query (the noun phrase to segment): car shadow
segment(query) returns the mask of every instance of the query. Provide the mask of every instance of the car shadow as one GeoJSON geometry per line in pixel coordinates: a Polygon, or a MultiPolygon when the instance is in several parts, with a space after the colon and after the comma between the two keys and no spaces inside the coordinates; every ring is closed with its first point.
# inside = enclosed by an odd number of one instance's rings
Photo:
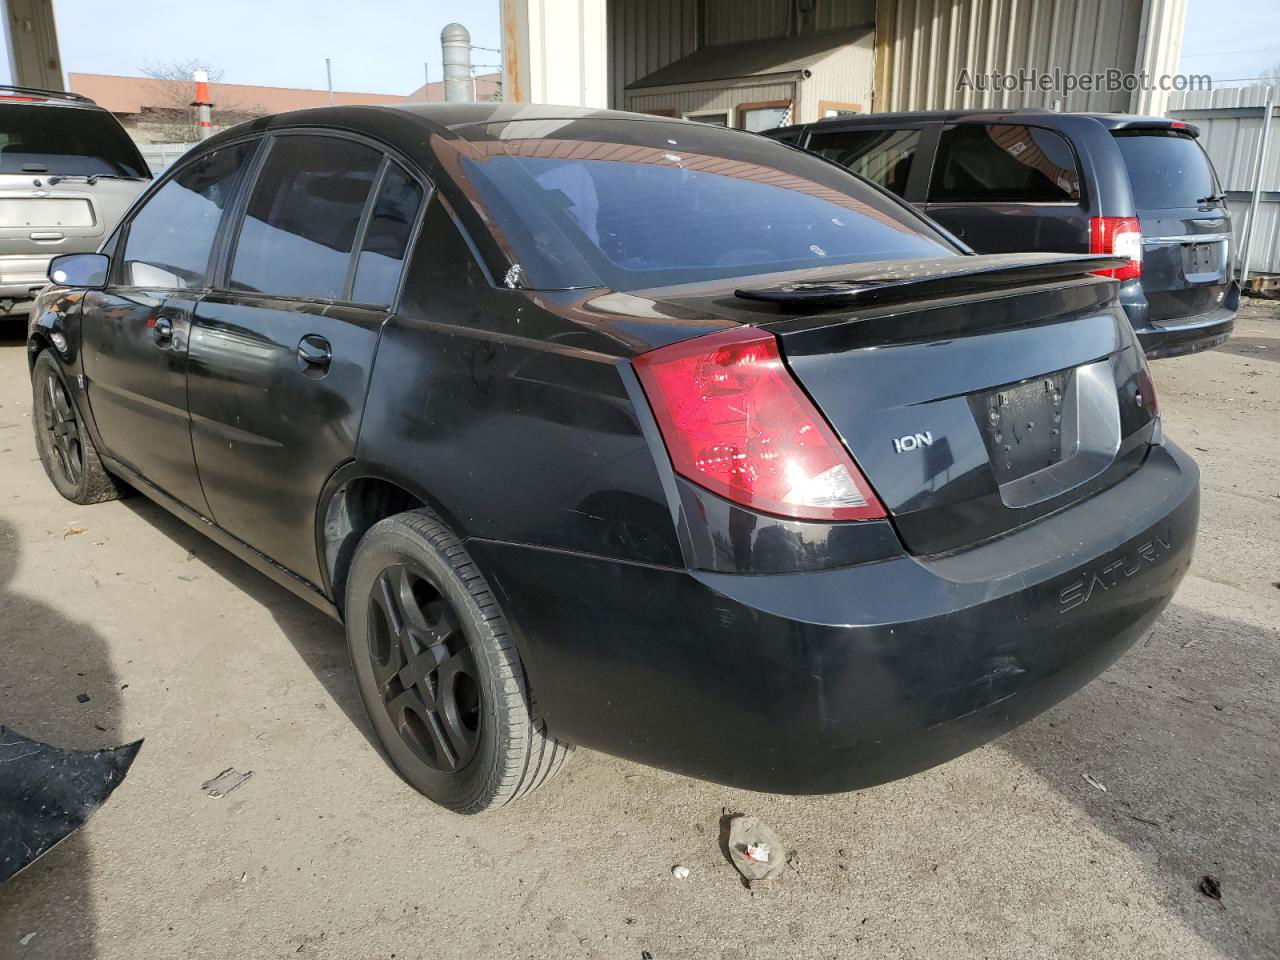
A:
{"type": "MultiPolygon", "coordinates": [[[[12,587],[22,562],[22,545],[15,525],[0,518],[0,686],[0,723],[27,737],[61,748],[88,749],[113,747],[137,738],[137,731],[121,731],[122,707],[120,681],[112,666],[107,641],[88,625],[71,619],[39,599],[26,595],[12,587]]],[[[97,925],[90,885],[95,871],[93,846],[78,831],[0,887],[0,955],[7,956],[30,934],[23,957],[92,957],[97,925]]],[[[107,809],[119,799],[107,798],[107,809]]],[[[145,748],[138,762],[146,763],[145,748]]]]}
{"type": "Polygon", "coordinates": [[[1280,856],[1280,744],[1275,735],[1278,714],[1275,684],[1280,672],[1278,633],[1176,604],[1170,607],[1148,637],[1100,678],[1038,720],[1009,733],[997,743],[1073,801],[1108,834],[1136,852],[1153,873],[1156,891],[1203,940],[1220,948],[1224,956],[1267,956],[1280,939],[1280,883],[1274,868],[1280,856]],[[1206,874],[1221,882],[1220,902],[1199,891],[1206,874]],[[1107,790],[1087,782],[1086,774],[1107,790]]]}
{"type": "Polygon", "coordinates": [[[1215,348],[1217,352],[1233,354],[1251,359],[1266,360],[1274,362],[1280,362],[1280,349],[1277,349],[1277,342],[1275,338],[1254,336],[1233,336],[1224,343],[1215,348]]]}
{"type": "Polygon", "coordinates": [[[178,546],[200,560],[241,594],[267,609],[304,664],[309,668],[334,702],[380,755],[385,756],[369,721],[351,670],[343,626],[261,573],[158,505],[143,496],[133,496],[122,501],[127,507],[178,546]]]}

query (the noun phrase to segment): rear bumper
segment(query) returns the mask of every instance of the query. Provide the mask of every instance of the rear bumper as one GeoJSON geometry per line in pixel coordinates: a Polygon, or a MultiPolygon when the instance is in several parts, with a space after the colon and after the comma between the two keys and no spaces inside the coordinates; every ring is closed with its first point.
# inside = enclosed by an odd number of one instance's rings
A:
{"type": "Polygon", "coordinates": [[[1188,456],[1168,445],[1152,449],[1146,463],[1130,477],[1089,501],[988,544],[940,558],[897,558],[817,573],[751,576],[650,567],[490,541],[472,541],[469,546],[504,601],[549,727],[556,735],[589,747],[705,779],[779,793],[824,793],[860,788],[909,775],[970,750],[1039,714],[1094,678],[1140,637],[1169,601],[1190,563],[1198,519],[1198,469],[1188,456]]]}
{"type": "Polygon", "coordinates": [[[23,313],[29,309],[35,293],[48,283],[47,271],[52,255],[37,256],[25,255],[0,255],[0,315],[23,313]]]}
{"type": "Polygon", "coordinates": [[[1232,282],[1221,307],[1200,315],[1164,320],[1149,320],[1144,303],[1140,317],[1130,304],[1124,304],[1147,358],[1155,359],[1181,355],[1214,348],[1225,342],[1233,331],[1235,318],[1239,308],[1240,290],[1238,283],[1232,282]]]}

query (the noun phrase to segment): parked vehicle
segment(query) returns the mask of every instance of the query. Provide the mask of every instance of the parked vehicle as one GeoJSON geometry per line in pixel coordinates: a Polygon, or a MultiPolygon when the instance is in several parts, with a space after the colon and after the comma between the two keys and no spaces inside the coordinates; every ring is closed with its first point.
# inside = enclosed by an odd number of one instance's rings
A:
{"type": "Polygon", "coordinates": [[[376,732],[402,777],[435,801],[467,813],[499,805],[547,781],[575,743],[699,777],[776,792],[831,792],[872,785],[938,764],[1031,718],[1100,673],[1151,625],[1188,569],[1198,518],[1198,468],[1163,436],[1149,371],[1108,277],[1124,258],[1059,255],[968,256],[923,216],[835,166],[762,137],[700,124],[603,111],[497,104],[327,108],[264,118],[216,135],[163,175],[98,254],[58,258],[29,328],[37,443],[51,482],[75,503],[109,500],[131,485],[345,624],[355,675],[376,732]]]}
{"type": "Polygon", "coordinates": [[[1234,278],[1231,221],[1217,177],[1193,125],[1165,118],[1019,110],[1007,111],[889,113],[852,116],[774,131],[769,134],[838,162],[912,203],[978,252],[1055,251],[1123,254],[1129,262],[1111,274],[1122,282],[1119,298],[1149,357],[1171,356],[1215,347],[1230,337],[1241,294],[1234,278]]]}
{"type": "Polygon", "coordinates": [[[114,116],[85,97],[75,94],[0,85],[0,317],[28,314],[35,292],[46,284],[49,259],[58,254],[96,250],[151,177],[139,151],[114,116]]]}

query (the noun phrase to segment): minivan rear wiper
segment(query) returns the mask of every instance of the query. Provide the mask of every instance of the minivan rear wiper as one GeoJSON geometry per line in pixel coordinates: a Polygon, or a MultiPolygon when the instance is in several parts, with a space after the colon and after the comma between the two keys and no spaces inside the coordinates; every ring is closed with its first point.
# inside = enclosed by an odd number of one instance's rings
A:
{"type": "Polygon", "coordinates": [[[1216,193],[1202,198],[1198,198],[1196,202],[1200,204],[1223,201],[1226,197],[1226,193],[1216,193]]]}
{"type": "Polygon", "coordinates": [[[91,185],[102,179],[119,180],[140,180],[146,178],[113,174],[73,175],[64,175],[56,174],[48,177],[46,182],[50,185],[55,185],[60,182],[71,181],[84,182],[91,185]]]}
{"type": "Polygon", "coordinates": [[[1044,254],[1038,255],[997,254],[851,266],[848,276],[788,282],[769,287],[735,289],[738,298],[795,306],[830,308],[909,299],[922,296],[944,296],[990,289],[997,286],[1029,283],[1087,275],[1092,272],[1122,267],[1128,263],[1128,258],[1108,255],[1044,254]]]}

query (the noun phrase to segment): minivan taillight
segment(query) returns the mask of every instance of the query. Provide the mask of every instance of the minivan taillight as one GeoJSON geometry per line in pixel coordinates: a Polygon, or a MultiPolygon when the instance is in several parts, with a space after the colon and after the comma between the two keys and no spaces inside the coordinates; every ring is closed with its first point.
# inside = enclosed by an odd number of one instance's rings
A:
{"type": "Polygon", "coordinates": [[[685,341],[635,357],[634,364],[655,415],[675,471],[712,492],[752,510],[804,520],[842,521],[884,518],[884,508],[844,446],[784,365],[774,335],[746,326],[685,341]]]}
{"type": "Polygon", "coordinates": [[[1094,254],[1108,254],[1127,257],[1129,261],[1126,266],[1113,269],[1094,271],[1099,275],[1123,281],[1139,278],[1142,274],[1142,240],[1139,220],[1134,217],[1093,217],[1090,222],[1090,252],[1094,254]]]}

